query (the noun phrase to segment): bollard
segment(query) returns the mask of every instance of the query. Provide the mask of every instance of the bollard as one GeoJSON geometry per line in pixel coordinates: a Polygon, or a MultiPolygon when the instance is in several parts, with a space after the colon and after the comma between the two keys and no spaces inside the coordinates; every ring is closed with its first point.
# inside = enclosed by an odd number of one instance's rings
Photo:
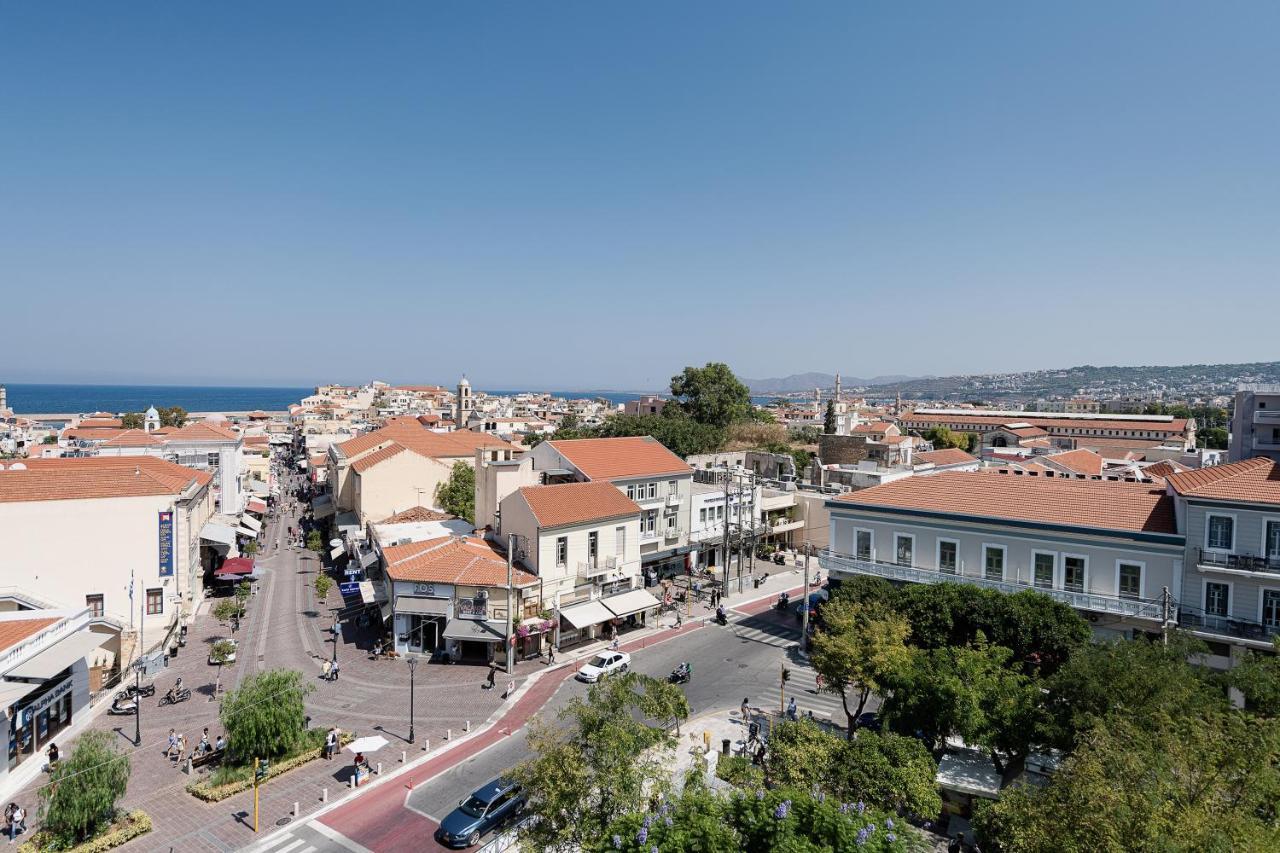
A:
{"type": "Polygon", "coordinates": [[[402,751],[401,762],[406,764],[407,760],[407,753],[406,751],[402,751]]]}
{"type": "Polygon", "coordinates": [[[357,787],[357,782],[358,772],[352,775],[349,780],[349,787],[353,789],[357,787]]]}
{"type": "Polygon", "coordinates": [[[328,802],[328,791],[327,787],[322,789],[321,802],[328,802]]]}
{"type": "Polygon", "coordinates": [[[377,765],[377,769],[376,771],[377,775],[382,775],[382,762],[378,762],[377,765]]]}
{"type": "Polygon", "coordinates": [[[187,775],[191,775],[193,772],[193,764],[191,759],[187,758],[185,762],[185,771],[184,771],[187,775]]]}
{"type": "Polygon", "coordinates": [[[295,801],[293,808],[293,816],[295,819],[299,816],[300,812],[299,802],[295,801]]]}
{"type": "Polygon", "coordinates": [[[471,724],[470,720],[466,720],[465,723],[464,730],[465,732],[469,732],[471,728],[471,724]]]}
{"type": "Polygon", "coordinates": [[[446,741],[450,739],[451,739],[451,729],[446,729],[446,733],[444,738],[446,741]]]}
{"type": "Polygon", "coordinates": [[[424,751],[430,751],[430,740],[428,739],[424,739],[424,751]]]}

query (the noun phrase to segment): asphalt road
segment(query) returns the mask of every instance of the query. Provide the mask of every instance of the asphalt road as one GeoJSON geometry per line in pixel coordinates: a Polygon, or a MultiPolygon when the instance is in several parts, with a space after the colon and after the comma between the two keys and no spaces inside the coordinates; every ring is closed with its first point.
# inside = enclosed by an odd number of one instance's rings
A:
{"type": "MultiPolygon", "coordinates": [[[[779,672],[784,662],[793,674],[787,695],[796,697],[801,713],[811,710],[844,722],[838,698],[815,692],[811,669],[795,659],[794,648],[800,633],[792,615],[767,612],[753,616],[734,613],[727,628],[711,624],[698,631],[632,654],[632,670],[664,679],[680,660],[692,663],[695,677],[684,687],[691,706],[691,716],[736,709],[746,696],[753,706],[777,708],[779,701],[779,672]]],[[[474,789],[499,775],[528,755],[524,729],[413,788],[406,799],[406,807],[436,824],[474,789]]],[[[265,849],[269,853],[305,853],[367,850],[312,821],[293,829],[287,837],[265,849]]],[[[573,697],[585,695],[588,686],[572,679],[565,681],[540,712],[544,717],[554,714],[573,697]]],[[[431,850],[438,848],[429,836],[413,839],[416,849],[431,850]]],[[[359,808],[359,797],[342,808],[359,808]]]]}

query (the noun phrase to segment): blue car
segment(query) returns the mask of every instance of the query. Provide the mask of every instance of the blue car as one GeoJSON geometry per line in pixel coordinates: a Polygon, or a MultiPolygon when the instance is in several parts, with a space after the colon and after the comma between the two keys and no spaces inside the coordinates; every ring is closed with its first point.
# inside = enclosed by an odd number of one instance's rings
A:
{"type": "Polygon", "coordinates": [[[443,820],[435,835],[435,840],[446,847],[461,848],[475,846],[485,834],[507,823],[523,811],[526,797],[519,785],[513,781],[500,778],[488,783],[476,790],[443,820]]]}

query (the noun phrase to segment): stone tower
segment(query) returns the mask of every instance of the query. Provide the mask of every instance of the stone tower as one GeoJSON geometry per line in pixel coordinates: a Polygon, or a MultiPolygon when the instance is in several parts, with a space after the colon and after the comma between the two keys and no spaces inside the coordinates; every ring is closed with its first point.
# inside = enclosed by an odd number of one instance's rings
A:
{"type": "Polygon", "coordinates": [[[146,411],[144,415],[144,430],[149,433],[161,427],[161,420],[158,411],[154,406],[150,406],[146,411]]]}
{"type": "Polygon", "coordinates": [[[835,375],[835,382],[834,387],[835,401],[838,407],[842,401],[841,384],[841,378],[838,372],[835,375]]]}
{"type": "Polygon", "coordinates": [[[464,375],[460,380],[457,387],[455,403],[455,429],[466,429],[467,422],[474,409],[474,401],[470,384],[464,375]]]}

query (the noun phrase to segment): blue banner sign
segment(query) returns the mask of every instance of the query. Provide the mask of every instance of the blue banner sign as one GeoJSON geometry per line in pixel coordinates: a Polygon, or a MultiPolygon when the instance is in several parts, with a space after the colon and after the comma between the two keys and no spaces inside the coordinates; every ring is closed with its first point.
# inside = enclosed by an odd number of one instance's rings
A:
{"type": "Polygon", "coordinates": [[[173,511],[160,511],[158,525],[158,551],[159,559],[158,564],[160,577],[172,577],[174,572],[173,531],[173,511]]]}
{"type": "Polygon", "coordinates": [[[359,595],[360,582],[345,582],[339,584],[340,593],[344,596],[355,595],[359,595]]]}

